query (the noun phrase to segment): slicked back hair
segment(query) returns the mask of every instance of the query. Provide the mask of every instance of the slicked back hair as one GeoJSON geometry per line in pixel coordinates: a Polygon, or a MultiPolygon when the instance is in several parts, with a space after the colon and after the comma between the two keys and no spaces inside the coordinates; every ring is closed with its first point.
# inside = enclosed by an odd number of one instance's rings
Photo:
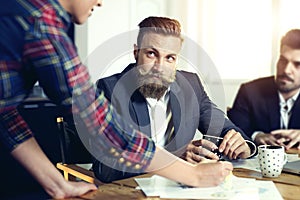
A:
{"type": "Polygon", "coordinates": [[[176,20],[165,17],[156,17],[152,16],[147,18],[146,18],[142,21],[139,24],[139,31],[137,39],[137,46],[140,48],[141,43],[145,34],[150,33],[154,33],[166,35],[169,35],[177,37],[181,39],[181,42],[183,42],[183,38],[181,35],[181,27],[180,23],[176,20]]]}

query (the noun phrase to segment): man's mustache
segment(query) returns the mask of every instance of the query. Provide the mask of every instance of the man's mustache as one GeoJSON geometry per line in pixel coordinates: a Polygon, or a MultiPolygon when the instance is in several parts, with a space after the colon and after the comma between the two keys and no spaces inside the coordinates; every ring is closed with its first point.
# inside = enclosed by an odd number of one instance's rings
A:
{"type": "Polygon", "coordinates": [[[285,74],[281,74],[283,75],[278,75],[278,78],[284,78],[290,81],[294,81],[292,78],[285,74]]]}
{"type": "Polygon", "coordinates": [[[155,73],[150,72],[150,73],[145,74],[147,75],[143,75],[143,77],[148,78],[156,77],[159,78],[163,78],[163,74],[159,73],[155,73]]]}
{"type": "Polygon", "coordinates": [[[157,77],[161,79],[162,79],[166,78],[163,76],[165,75],[159,72],[155,72],[151,70],[149,71],[138,70],[138,71],[140,75],[140,77],[145,78],[143,79],[148,78],[150,78],[157,77]]]}

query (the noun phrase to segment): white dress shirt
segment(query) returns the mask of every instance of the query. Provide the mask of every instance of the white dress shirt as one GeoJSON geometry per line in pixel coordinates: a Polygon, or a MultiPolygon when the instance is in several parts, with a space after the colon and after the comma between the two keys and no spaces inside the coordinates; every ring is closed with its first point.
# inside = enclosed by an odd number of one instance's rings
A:
{"type": "Polygon", "coordinates": [[[280,111],[281,115],[280,126],[282,129],[286,129],[288,128],[288,124],[291,114],[291,110],[298,96],[300,91],[298,91],[294,96],[290,98],[286,101],[285,100],[283,96],[279,93],[280,103],[280,111]]]}
{"type": "Polygon", "coordinates": [[[153,98],[146,98],[149,113],[151,128],[151,136],[154,142],[158,145],[162,147],[163,147],[166,141],[165,140],[165,133],[168,125],[168,121],[167,118],[169,114],[168,112],[167,114],[167,108],[169,100],[169,90],[167,90],[163,96],[158,100],[153,98]]]}

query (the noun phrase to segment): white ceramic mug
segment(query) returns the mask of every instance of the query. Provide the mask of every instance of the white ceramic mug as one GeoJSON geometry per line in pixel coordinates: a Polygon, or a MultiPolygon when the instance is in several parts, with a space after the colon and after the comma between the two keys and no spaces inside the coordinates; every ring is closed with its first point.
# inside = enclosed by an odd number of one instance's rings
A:
{"type": "Polygon", "coordinates": [[[283,146],[269,145],[261,145],[259,146],[258,147],[258,156],[260,167],[262,174],[262,176],[266,177],[270,177],[275,178],[273,177],[278,177],[281,173],[283,166],[287,161],[287,157],[283,146]]]}

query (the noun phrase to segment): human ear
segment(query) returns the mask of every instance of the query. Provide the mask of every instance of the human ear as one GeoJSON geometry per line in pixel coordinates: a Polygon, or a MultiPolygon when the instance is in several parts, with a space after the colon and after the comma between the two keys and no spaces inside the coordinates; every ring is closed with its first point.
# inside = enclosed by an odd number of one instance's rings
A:
{"type": "Polygon", "coordinates": [[[139,53],[138,47],[135,43],[134,45],[134,50],[133,54],[134,52],[134,57],[137,62],[138,56],[138,51],[139,53]]]}

